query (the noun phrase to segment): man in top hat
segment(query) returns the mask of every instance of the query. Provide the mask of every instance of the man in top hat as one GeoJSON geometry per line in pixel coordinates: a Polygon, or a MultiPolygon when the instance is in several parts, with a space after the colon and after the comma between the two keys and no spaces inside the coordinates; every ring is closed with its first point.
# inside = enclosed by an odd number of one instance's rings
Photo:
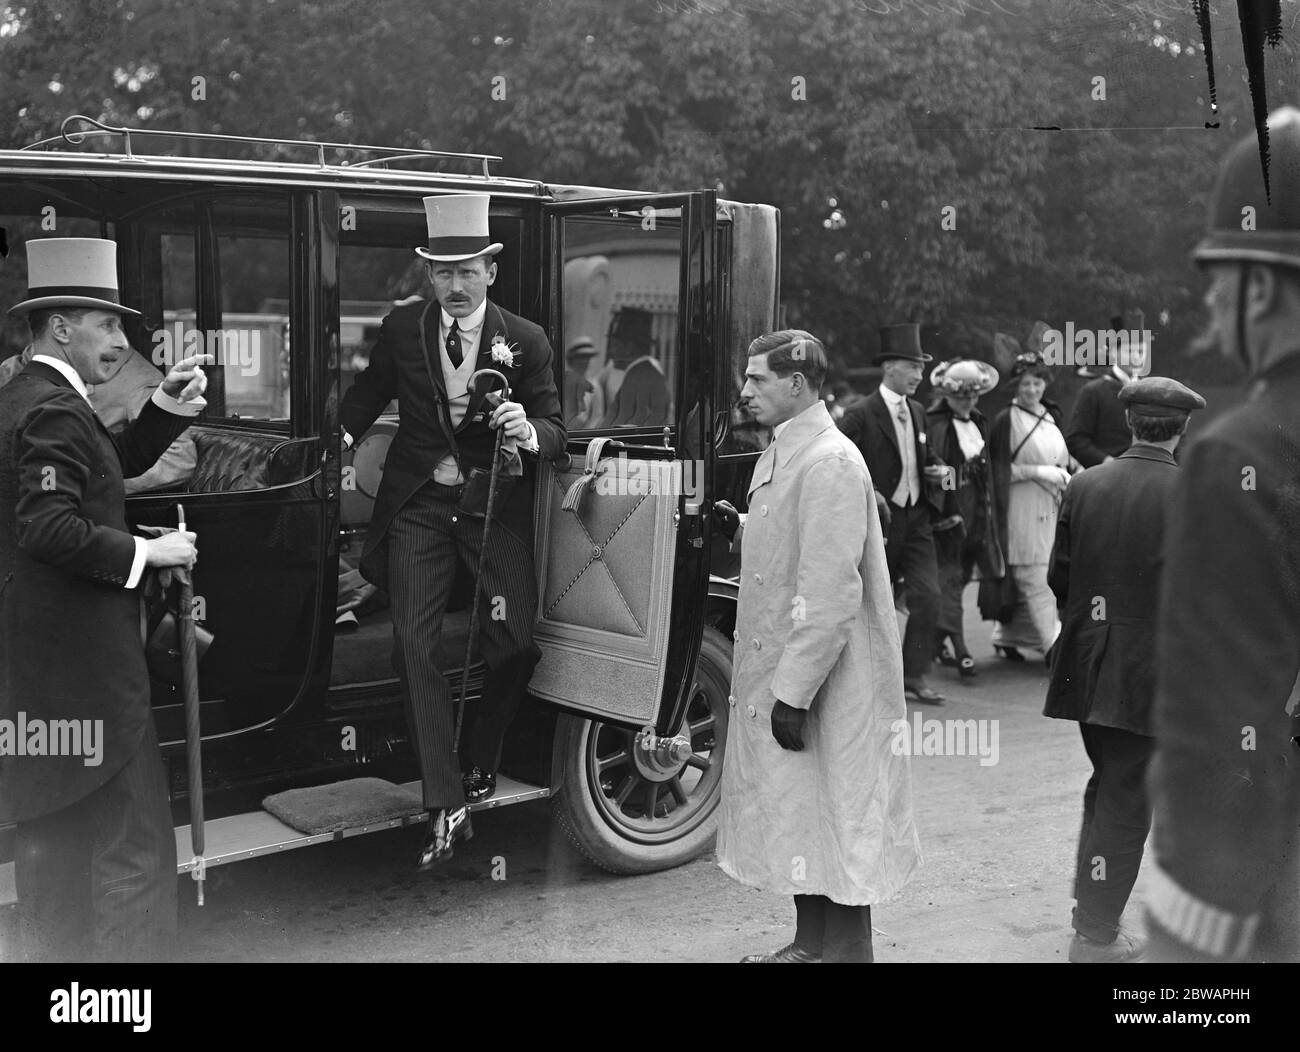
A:
{"type": "Polygon", "coordinates": [[[938,484],[947,469],[928,448],[925,412],[920,402],[911,397],[923,378],[923,365],[933,359],[922,351],[918,324],[901,324],[881,328],[881,351],[874,360],[884,368],[880,389],[847,411],[839,423],[840,429],[857,445],[864,458],[876,492],[876,501],[886,533],[886,552],[891,580],[904,579],[909,614],[903,642],[905,692],[909,698],[934,705],[945,699],[925,682],[933,657],[939,597],[938,574],[931,516],[943,512],[936,485],[925,486],[926,479],[938,484]]]}
{"type": "Polygon", "coordinates": [[[586,377],[586,373],[592,359],[596,354],[593,341],[590,337],[580,336],[570,341],[565,353],[564,402],[566,417],[566,429],[579,430],[592,426],[593,411],[592,400],[596,388],[586,377]]]}
{"type": "Polygon", "coordinates": [[[203,408],[205,354],[177,361],[134,421],[119,435],[111,434],[92,409],[85,390],[110,378],[123,356],[132,354],[120,318],[137,312],[119,302],[114,241],[72,237],[27,242],[29,294],[9,312],[27,316],[34,353],[22,372],[0,391],[0,822],[17,822],[15,859],[22,951],[32,959],[143,959],[165,954],[176,925],[175,845],[166,782],[150,706],[150,690],[140,626],[139,586],[146,567],[191,567],[196,560],[195,534],[175,532],[148,540],[127,531],[123,480],[144,473],[203,408]]]}
{"type": "Polygon", "coordinates": [[[339,407],[346,445],[360,439],[392,399],[398,398],[402,417],[387,457],[360,566],[365,578],[389,591],[394,627],[394,661],[421,770],[424,802],[432,817],[418,865],[422,870],[450,856],[455,841],[472,835],[466,804],[489,798],[495,789],[503,736],[519,705],[540,653],[531,639],[538,595],[532,549],[533,482],[537,457],[552,459],[564,451],[566,440],[550,345],[540,327],[493,304],[486,295],[498,272],[494,256],[504,247],[489,237],[487,193],[425,197],[429,244],[414,251],[426,261],[435,299],[399,305],[386,316],[366,370],[358,376],[339,407]],[[501,428],[507,463],[498,486],[483,578],[478,581],[482,609],[505,614],[482,618],[479,638],[488,673],[467,746],[467,769],[462,773],[455,742],[455,715],[447,679],[436,663],[437,645],[458,561],[476,573],[484,528],[483,508],[462,505],[484,491],[497,428],[501,428]],[[510,381],[510,397],[494,408],[481,392],[469,390],[470,375],[482,368],[496,369],[510,381]]]}
{"type": "Polygon", "coordinates": [[[1172,453],[1186,430],[1190,412],[1206,406],[1203,398],[1173,378],[1150,377],[1126,383],[1119,393],[1134,443],[1116,458],[1072,478],[1064,492],[1047,579],[1062,612],[1062,630],[1058,638],[1044,715],[1078,722],[1093,771],[1085,791],[1075,879],[1074,937],[1068,953],[1071,962],[1131,961],[1141,953],[1140,943],[1120,928],[1121,916],[1137,876],[1152,815],[1144,783],[1154,743],[1152,721],[1155,681],[1154,649],[1166,516],[1179,472],[1172,453]]]}
{"type": "MultiPolygon", "coordinates": [[[[1107,462],[1123,453],[1131,443],[1131,431],[1126,419],[1125,407],[1117,398],[1121,387],[1134,378],[1121,361],[1114,345],[1103,352],[1107,355],[1106,364],[1100,373],[1085,365],[1077,369],[1078,375],[1088,377],[1089,381],[1077,394],[1065,432],[1066,443],[1070,453],[1086,468],[1107,462]]],[[[1111,319],[1112,334],[1125,329],[1124,319],[1118,315],[1111,319]]]]}
{"type": "Polygon", "coordinates": [[[1211,277],[1205,300],[1210,318],[1209,337],[1247,376],[1240,405],[1214,420],[1185,451],[1167,530],[1156,652],[1155,756],[1150,767],[1156,867],[1146,901],[1152,957],[1179,960],[1300,960],[1300,711],[1297,700],[1300,662],[1300,298],[1300,110],[1284,106],[1267,120],[1271,192],[1266,195],[1255,134],[1239,140],[1224,162],[1210,202],[1207,233],[1194,252],[1211,277]],[[1248,205],[1256,223],[1243,231],[1241,218],[1248,205]]]}

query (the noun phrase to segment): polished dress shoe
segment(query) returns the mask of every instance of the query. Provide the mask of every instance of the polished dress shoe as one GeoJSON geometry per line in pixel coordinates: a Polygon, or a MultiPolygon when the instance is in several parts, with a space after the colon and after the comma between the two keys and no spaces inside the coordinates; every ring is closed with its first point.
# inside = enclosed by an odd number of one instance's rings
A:
{"type": "Polygon", "coordinates": [[[430,819],[429,831],[421,850],[417,864],[417,871],[424,871],[452,857],[454,844],[459,840],[469,841],[473,835],[468,806],[452,809],[440,809],[430,819]]]}
{"type": "Polygon", "coordinates": [[[462,783],[466,801],[472,804],[489,798],[494,794],[496,787],[496,774],[475,766],[467,773],[463,775],[462,783]]]}
{"type": "Polygon", "coordinates": [[[773,952],[749,955],[743,958],[740,963],[821,963],[822,958],[820,954],[815,954],[792,943],[773,952]]]}

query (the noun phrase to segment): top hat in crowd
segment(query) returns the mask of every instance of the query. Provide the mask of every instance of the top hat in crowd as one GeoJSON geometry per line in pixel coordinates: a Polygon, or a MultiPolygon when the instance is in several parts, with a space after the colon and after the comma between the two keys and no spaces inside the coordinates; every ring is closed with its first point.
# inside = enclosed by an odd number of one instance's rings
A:
{"type": "Polygon", "coordinates": [[[105,310],[139,316],[139,311],[123,306],[120,299],[116,262],[116,243],[111,240],[95,238],[49,238],[27,240],[28,276],[28,297],[8,310],[11,315],[18,315],[37,310],[62,306],[105,310]]]}
{"type": "Polygon", "coordinates": [[[885,326],[879,329],[881,348],[875,359],[875,364],[881,364],[887,360],[896,359],[925,363],[932,361],[932,357],[922,351],[920,336],[920,325],[916,323],[901,324],[885,326]]]}
{"type": "Polygon", "coordinates": [[[416,247],[415,252],[425,259],[442,262],[457,262],[501,251],[504,244],[491,241],[488,223],[489,194],[463,194],[427,196],[422,199],[425,208],[428,237],[428,248],[416,247]]]}
{"type": "Polygon", "coordinates": [[[938,393],[960,397],[979,396],[995,389],[1000,379],[998,371],[989,364],[975,359],[957,358],[939,363],[929,377],[933,387],[938,393]]]}

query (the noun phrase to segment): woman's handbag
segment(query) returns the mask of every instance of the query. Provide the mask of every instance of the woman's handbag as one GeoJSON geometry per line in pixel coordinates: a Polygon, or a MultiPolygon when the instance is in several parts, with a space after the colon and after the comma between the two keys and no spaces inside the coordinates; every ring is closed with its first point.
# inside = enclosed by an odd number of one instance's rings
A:
{"type": "Polygon", "coordinates": [[[1010,567],[1007,567],[1003,576],[995,579],[984,579],[980,581],[978,592],[978,605],[981,616],[984,620],[992,620],[1007,624],[1013,618],[1019,597],[1010,567]]]}

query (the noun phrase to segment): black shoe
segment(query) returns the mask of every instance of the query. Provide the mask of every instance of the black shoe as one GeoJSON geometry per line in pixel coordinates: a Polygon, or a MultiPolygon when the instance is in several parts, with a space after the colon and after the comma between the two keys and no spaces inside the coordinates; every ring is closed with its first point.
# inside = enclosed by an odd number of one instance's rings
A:
{"type": "Polygon", "coordinates": [[[462,783],[467,802],[472,804],[489,798],[494,794],[496,787],[496,774],[475,766],[467,773],[463,775],[462,783]]]}
{"type": "Polygon", "coordinates": [[[749,955],[743,958],[740,963],[821,963],[822,958],[820,954],[815,954],[803,949],[792,943],[773,952],[749,955]]]}
{"type": "Polygon", "coordinates": [[[1006,660],[1014,662],[1022,662],[1025,660],[1023,655],[1018,649],[1011,647],[1000,646],[995,648],[1006,660]]]}
{"type": "Polygon", "coordinates": [[[975,662],[972,656],[967,653],[959,656],[958,661],[959,675],[964,678],[972,678],[977,675],[977,671],[975,662]]]}
{"type": "Polygon", "coordinates": [[[419,856],[416,870],[423,871],[452,857],[454,844],[458,841],[472,839],[473,834],[468,807],[463,806],[455,809],[440,809],[431,817],[429,831],[419,856]]]}

